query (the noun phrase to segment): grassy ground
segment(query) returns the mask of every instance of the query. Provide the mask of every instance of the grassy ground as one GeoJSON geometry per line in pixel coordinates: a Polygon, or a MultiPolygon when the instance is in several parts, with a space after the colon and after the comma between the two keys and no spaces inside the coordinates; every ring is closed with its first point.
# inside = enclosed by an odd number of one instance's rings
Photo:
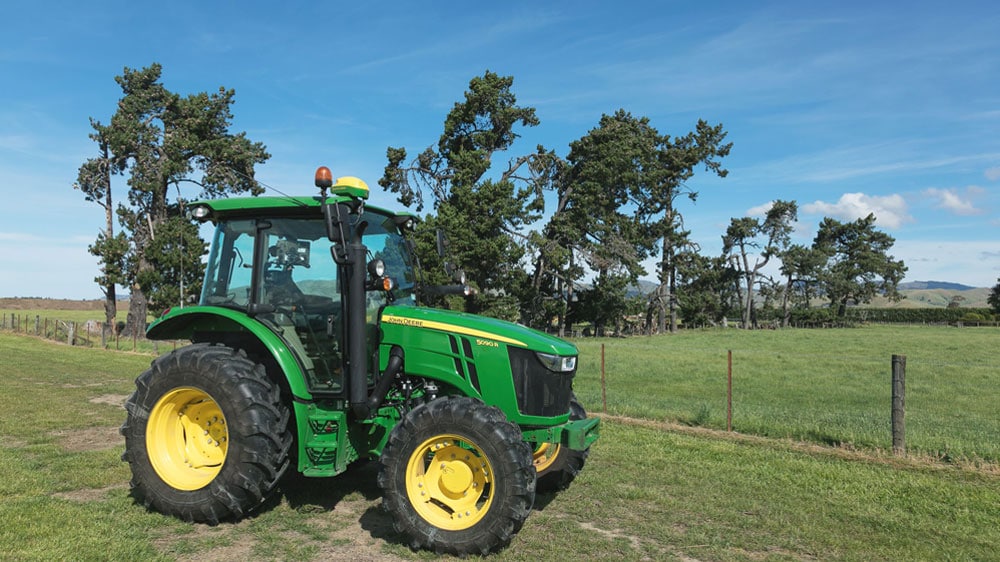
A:
{"type": "MultiPolygon", "coordinates": [[[[11,315],[21,318],[21,322],[26,322],[33,327],[36,315],[43,319],[47,318],[82,323],[92,320],[96,322],[105,322],[105,315],[103,309],[98,310],[90,309],[67,309],[51,308],[23,309],[5,308],[0,310],[0,315],[5,315],[9,327],[11,320],[11,315]]],[[[117,320],[124,322],[127,317],[127,306],[119,309],[116,316],[117,320]]]]}
{"type": "Polygon", "coordinates": [[[605,345],[605,382],[609,413],[722,429],[726,427],[727,350],[733,353],[733,426],[737,432],[792,438],[842,446],[887,449],[891,447],[891,355],[906,355],[906,440],[910,452],[948,459],[983,459],[994,462],[1000,459],[1000,420],[996,408],[1000,369],[994,352],[1000,342],[1000,330],[993,328],[905,327],[881,326],[852,329],[824,330],[742,331],[738,330],[684,331],[672,336],[577,340],[581,355],[576,392],[592,412],[603,409],[600,376],[601,345],[605,345]]]}
{"type": "MultiPolygon", "coordinates": [[[[494,557],[498,560],[552,559],[554,552],[571,553],[573,558],[600,560],[871,560],[993,560],[1000,539],[1000,474],[995,465],[982,467],[893,458],[886,455],[731,434],[652,421],[608,417],[585,470],[570,489],[558,495],[538,497],[535,510],[511,546],[494,557]]],[[[146,560],[347,559],[435,559],[430,553],[409,551],[391,529],[391,522],[381,510],[372,465],[361,465],[329,481],[287,478],[275,500],[249,520],[212,527],[185,523],[144,510],[127,495],[128,467],[118,459],[124,443],[116,431],[124,416],[121,406],[136,374],[148,366],[150,356],[69,347],[28,337],[0,334],[3,380],[0,397],[0,559],[146,560]]],[[[592,373],[581,382],[588,394],[597,388],[592,373]]],[[[649,418],[667,417],[652,410],[649,418]]]]}

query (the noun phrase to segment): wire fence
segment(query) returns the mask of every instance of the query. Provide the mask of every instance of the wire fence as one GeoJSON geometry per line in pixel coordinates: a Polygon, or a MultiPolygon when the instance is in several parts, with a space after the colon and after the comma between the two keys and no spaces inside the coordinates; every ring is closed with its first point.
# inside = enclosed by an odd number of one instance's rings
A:
{"type": "Polygon", "coordinates": [[[914,357],[887,353],[881,357],[831,353],[790,353],[767,350],[685,349],[684,361],[668,359],[636,360],[641,353],[601,343],[599,361],[582,358],[576,389],[588,410],[771,437],[793,439],[846,448],[871,449],[926,456],[946,460],[1000,463],[1000,412],[998,408],[1000,369],[985,349],[963,360],[936,361],[921,353],[914,357]]]}
{"type": "Polygon", "coordinates": [[[188,342],[148,340],[137,335],[123,337],[109,323],[92,320],[83,321],[63,319],[27,313],[2,313],[0,317],[0,330],[21,334],[30,335],[74,346],[109,349],[109,350],[160,353],[161,349],[174,349],[188,342]]]}

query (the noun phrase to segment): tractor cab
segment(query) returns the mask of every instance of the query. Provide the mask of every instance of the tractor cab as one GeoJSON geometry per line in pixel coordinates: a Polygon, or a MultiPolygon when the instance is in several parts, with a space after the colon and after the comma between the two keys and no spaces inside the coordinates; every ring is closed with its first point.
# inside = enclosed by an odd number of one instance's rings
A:
{"type": "MultiPolygon", "coordinates": [[[[316,210],[316,201],[308,201],[311,212],[303,212],[294,199],[262,202],[269,207],[268,213],[250,217],[228,212],[220,202],[213,202],[216,226],[199,305],[227,307],[247,312],[271,329],[299,357],[310,393],[339,393],[345,388],[347,318],[345,314],[347,269],[331,257],[337,252],[336,243],[330,241],[324,219],[316,210]]],[[[371,336],[380,309],[391,302],[411,305],[414,301],[415,277],[410,253],[401,230],[410,222],[370,207],[350,220],[355,223],[367,222],[362,241],[367,250],[368,274],[363,302],[366,335],[371,336]],[[384,290],[388,281],[392,291],[384,290]]]]}

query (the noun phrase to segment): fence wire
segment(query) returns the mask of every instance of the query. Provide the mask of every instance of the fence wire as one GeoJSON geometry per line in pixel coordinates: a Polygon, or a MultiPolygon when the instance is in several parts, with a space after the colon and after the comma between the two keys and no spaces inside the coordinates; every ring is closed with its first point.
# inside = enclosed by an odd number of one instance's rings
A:
{"type": "MultiPolygon", "coordinates": [[[[589,410],[606,412],[612,414],[667,421],[725,430],[730,413],[734,432],[815,442],[847,448],[892,449],[892,355],[888,353],[881,357],[823,353],[784,354],[766,350],[742,349],[732,355],[732,395],[728,395],[727,350],[684,347],[688,363],[652,362],[635,367],[636,358],[622,355],[611,343],[605,350],[603,377],[594,358],[582,359],[575,390],[589,410]]],[[[1000,462],[1000,412],[997,408],[1000,370],[992,354],[987,351],[965,360],[940,360],[910,357],[906,361],[904,427],[907,452],[951,460],[1000,462]]]]}

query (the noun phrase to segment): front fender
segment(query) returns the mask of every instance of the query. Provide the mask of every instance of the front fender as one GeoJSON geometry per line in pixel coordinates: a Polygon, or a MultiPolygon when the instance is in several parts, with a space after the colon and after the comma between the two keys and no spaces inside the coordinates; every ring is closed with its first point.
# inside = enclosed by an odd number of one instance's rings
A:
{"type": "Polygon", "coordinates": [[[153,340],[176,339],[184,339],[193,340],[194,334],[209,332],[248,334],[257,339],[272,356],[284,374],[294,398],[311,401],[312,397],[306,385],[304,374],[292,351],[277,335],[263,324],[241,311],[215,306],[194,306],[170,310],[150,325],[147,330],[146,337],[153,340]]]}

